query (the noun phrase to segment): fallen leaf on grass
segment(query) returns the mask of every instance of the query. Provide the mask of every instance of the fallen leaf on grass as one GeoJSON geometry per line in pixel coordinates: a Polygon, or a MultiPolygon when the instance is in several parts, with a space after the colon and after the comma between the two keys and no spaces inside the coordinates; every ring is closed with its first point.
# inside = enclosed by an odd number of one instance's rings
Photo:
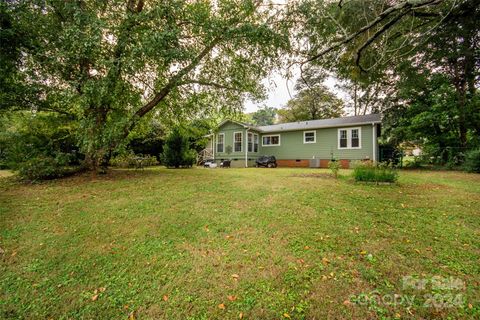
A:
{"type": "Polygon", "coordinates": [[[289,314],[288,313],[284,313],[283,315],[285,318],[289,318],[290,319],[291,318],[289,314]]]}
{"type": "Polygon", "coordinates": [[[351,302],[349,300],[345,300],[343,303],[343,305],[347,306],[351,305],[351,302]]]}
{"type": "Polygon", "coordinates": [[[234,301],[238,298],[237,297],[233,295],[229,295],[227,298],[229,299],[227,300],[234,301]]]}
{"type": "Polygon", "coordinates": [[[322,262],[325,266],[326,265],[330,263],[330,260],[328,258],[324,257],[322,258],[322,262]]]}
{"type": "Polygon", "coordinates": [[[238,274],[232,274],[232,278],[235,278],[233,279],[238,280],[239,276],[238,274]]]}
{"type": "Polygon", "coordinates": [[[240,312],[239,315],[239,319],[243,319],[243,312],[240,312]]]}
{"type": "Polygon", "coordinates": [[[362,255],[366,255],[368,253],[364,250],[363,250],[359,253],[362,255]]]}
{"type": "Polygon", "coordinates": [[[98,299],[99,295],[98,294],[94,294],[96,295],[92,296],[91,300],[94,301],[96,301],[98,299]]]}
{"type": "Polygon", "coordinates": [[[225,305],[222,303],[218,305],[218,308],[224,310],[225,309],[225,305]]]}
{"type": "Polygon", "coordinates": [[[168,301],[168,295],[164,295],[163,297],[163,301],[166,301],[164,302],[168,301]]]}

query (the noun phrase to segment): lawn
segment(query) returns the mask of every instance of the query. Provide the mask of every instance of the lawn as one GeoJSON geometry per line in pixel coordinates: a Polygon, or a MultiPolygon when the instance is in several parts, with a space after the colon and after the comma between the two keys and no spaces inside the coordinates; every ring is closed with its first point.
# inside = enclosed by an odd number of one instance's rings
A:
{"type": "Polygon", "coordinates": [[[456,318],[471,319],[480,317],[480,175],[455,172],[402,171],[397,185],[355,184],[344,170],[339,180],[332,179],[325,169],[195,169],[171,170],[154,168],[143,170],[118,170],[96,178],[88,175],[31,185],[18,183],[11,177],[0,178],[0,319],[67,319],[279,319],[456,318]]]}

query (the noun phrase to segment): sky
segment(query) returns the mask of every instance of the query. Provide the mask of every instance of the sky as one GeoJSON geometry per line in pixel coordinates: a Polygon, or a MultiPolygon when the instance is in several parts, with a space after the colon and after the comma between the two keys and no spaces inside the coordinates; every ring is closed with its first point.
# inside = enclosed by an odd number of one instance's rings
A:
{"type": "MultiPolygon", "coordinates": [[[[292,78],[287,80],[285,77],[278,72],[273,73],[271,76],[263,80],[263,82],[268,91],[268,97],[265,101],[254,102],[247,100],[244,106],[246,113],[254,112],[264,105],[269,107],[280,108],[285,106],[288,100],[290,100],[295,94],[294,86],[296,81],[300,76],[300,70],[293,70],[292,74],[293,74],[292,78]]],[[[345,94],[339,90],[335,85],[339,82],[333,77],[328,77],[324,83],[329,89],[341,99],[348,100],[345,94]]]]}

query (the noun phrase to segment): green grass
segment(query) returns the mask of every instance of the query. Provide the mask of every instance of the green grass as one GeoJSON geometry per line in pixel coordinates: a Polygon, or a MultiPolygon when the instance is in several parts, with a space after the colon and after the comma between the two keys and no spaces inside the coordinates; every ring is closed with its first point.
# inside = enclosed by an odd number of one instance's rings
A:
{"type": "Polygon", "coordinates": [[[127,319],[133,312],[135,319],[238,319],[241,312],[244,319],[339,319],[478,318],[480,311],[480,175],[457,172],[400,171],[399,184],[381,186],[356,184],[342,171],[339,180],[330,178],[327,170],[299,169],[190,169],[171,170],[155,168],[143,170],[116,170],[105,176],[94,177],[87,175],[31,185],[21,184],[9,178],[0,179],[0,319],[127,319]],[[465,288],[440,292],[429,285],[423,290],[403,288],[402,279],[405,275],[429,279],[434,276],[452,277],[465,283],[465,288]],[[380,296],[415,295],[412,305],[391,305],[371,300],[365,304],[355,304],[362,296],[373,292],[380,296]],[[429,294],[460,294],[462,300],[452,308],[436,308],[423,305],[429,294]]]}

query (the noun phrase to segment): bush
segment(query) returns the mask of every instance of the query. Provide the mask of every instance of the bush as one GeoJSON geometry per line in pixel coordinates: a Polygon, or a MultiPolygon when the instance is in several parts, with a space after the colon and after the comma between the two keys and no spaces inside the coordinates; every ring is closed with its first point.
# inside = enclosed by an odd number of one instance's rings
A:
{"type": "Polygon", "coordinates": [[[355,163],[354,168],[353,175],[356,181],[373,182],[388,182],[392,183],[398,180],[398,173],[396,169],[391,165],[387,163],[381,163],[377,165],[370,161],[366,162],[355,163]]]}
{"type": "Polygon", "coordinates": [[[162,161],[164,165],[170,168],[190,167],[194,165],[196,161],[196,155],[195,151],[190,149],[188,137],[177,127],[171,133],[167,138],[165,142],[164,149],[162,156],[162,161]]]}
{"type": "Polygon", "coordinates": [[[466,153],[466,158],[464,166],[465,170],[469,172],[473,172],[480,173],[480,149],[474,149],[466,153]]]}
{"type": "Polygon", "coordinates": [[[341,166],[340,162],[336,160],[332,159],[333,160],[329,161],[328,166],[335,178],[339,177],[338,176],[338,173],[341,166]]]}
{"type": "Polygon", "coordinates": [[[148,156],[137,155],[132,152],[120,155],[119,155],[110,160],[110,164],[115,167],[126,168],[135,168],[153,166],[158,165],[158,162],[155,156],[147,155],[148,156]]]}
{"type": "Polygon", "coordinates": [[[420,157],[419,156],[415,156],[412,158],[408,158],[404,160],[404,167],[413,169],[416,168],[421,168],[422,164],[422,161],[420,157]]]}
{"type": "Polygon", "coordinates": [[[69,155],[65,154],[60,154],[55,157],[45,156],[40,156],[33,158],[27,160],[19,164],[16,168],[16,170],[21,178],[25,180],[34,181],[52,179],[62,177],[77,171],[78,168],[68,167],[69,160],[69,155]]]}

